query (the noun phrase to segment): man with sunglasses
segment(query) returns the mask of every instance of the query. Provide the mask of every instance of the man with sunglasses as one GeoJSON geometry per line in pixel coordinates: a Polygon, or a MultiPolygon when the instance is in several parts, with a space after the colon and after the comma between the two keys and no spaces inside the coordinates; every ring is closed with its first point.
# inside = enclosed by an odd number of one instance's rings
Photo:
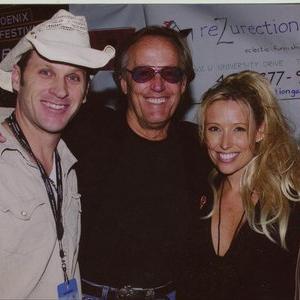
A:
{"type": "Polygon", "coordinates": [[[190,228],[191,212],[192,205],[199,200],[202,180],[206,177],[206,167],[201,160],[202,155],[198,140],[197,126],[186,122],[179,122],[176,113],[188,84],[194,77],[192,59],[185,40],[177,31],[161,27],[149,27],[136,32],[120,51],[115,64],[114,78],[127,99],[126,107],[117,111],[108,110],[98,111],[87,118],[83,111],[69,129],[68,142],[79,157],[79,187],[84,199],[83,204],[83,228],[80,257],[83,286],[83,291],[88,299],[175,299],[176,276],[180,269],[180,260],[184,260],[182,254],[187,246],[185,242],[190,228]],[[78,149],[78,140],[87,140],[94,146],[90,149],[78,149]],[[89,136],[80,137],[78,133],[85,122],[85,132],[89,131],[89,136]]]}

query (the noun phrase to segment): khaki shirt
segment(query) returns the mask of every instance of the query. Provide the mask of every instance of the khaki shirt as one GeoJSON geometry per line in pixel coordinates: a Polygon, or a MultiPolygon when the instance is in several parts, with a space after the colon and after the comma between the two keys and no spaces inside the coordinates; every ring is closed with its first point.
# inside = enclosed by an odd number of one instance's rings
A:
{"type": "MultiPolygon", "coordinates": [[[[0,144],[0,299],[57,299],[57,285],[63,282],[63,275],[54,219],[45,187],[38,168],[30,159],[27,153],[9,133],[0,125],[0,132],[7,138],[7,142],[0,144]]],[[[81,211],[80,198],[77,188],[77,181],[75,172],[72,168],[76,160],[61,139],[58,145],[58,149],[61,159],[63,178],[63,203],[62,212],[64,228],[63,247],[66,254],[67,271],[69,278],[75,277],[80,288],[79,270],[77,261],[80,232],[80,215],[81,211]]]]}

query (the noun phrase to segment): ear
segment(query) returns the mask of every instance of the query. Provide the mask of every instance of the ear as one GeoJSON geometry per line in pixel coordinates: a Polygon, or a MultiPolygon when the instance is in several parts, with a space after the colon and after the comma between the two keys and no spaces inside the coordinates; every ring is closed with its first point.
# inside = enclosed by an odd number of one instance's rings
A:
{"type": "Polygon", "coordinates": [[[181,94],[183,94],[185,92],[187,84],[187,80],[185,76],[183,80],[181,83],[181,94]]]}
{"type": "Polygon", "coordinates": [[[120,84],[122,91],[126,96],[128,92],[128,85],[126,79],[123,78],[123,76],[120,76],[120,84]]]}
{"type": "Polygon", "coordinates": [[[256,133],[256,139],[255,139],[257,143],[263,140],[265,133],[265,122],[263,122],[258,129],[256,133]]]}
{"type": "Polygon", "coordinates": [[[11,77],[13,90],[17,91],[18,92],[19,92],[21,83],[21,71],[19,66],[18,65],[14,65],[12,70],[12,74],[11,77]]]}
{"type": "Polygon", "coordinates": [[[87,98],[87,94],[90,86],[90,82],[88,82],[86,86],[86,87],[83,100],[82,103],[86,103],[87,99],[86,96],[87,98]]]}

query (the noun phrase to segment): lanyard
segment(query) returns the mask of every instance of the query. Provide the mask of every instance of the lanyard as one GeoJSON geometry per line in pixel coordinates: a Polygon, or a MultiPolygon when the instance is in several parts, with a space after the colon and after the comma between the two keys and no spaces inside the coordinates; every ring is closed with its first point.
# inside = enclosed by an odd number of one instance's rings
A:
{"type": "Polygon", "coordinates": [[[57,149],[55,149],[55,163],[56,167],[57,189],[56,188],[57,196],[57,203],[52,187],[51,180],[48,176],[44,168],[40,162],[36,157],[33,152],[26,138],[15,117],[14,111],[6,120],[8,124],[14,135],[23,148],[29,153],[36,163],[39,169],[40,173],[45,185],[46,190],[48,195],[49,201],[56,225],[56,229],[59,247],[59,253],[61,260],[63,273],[64,275],[64,280],[68,282],[67,270],[66,269],[65,255],[62,244],[62,239],[64,232],[62,217],[63,190],[62,179],[62,174],[61,161],[57,149]]]}

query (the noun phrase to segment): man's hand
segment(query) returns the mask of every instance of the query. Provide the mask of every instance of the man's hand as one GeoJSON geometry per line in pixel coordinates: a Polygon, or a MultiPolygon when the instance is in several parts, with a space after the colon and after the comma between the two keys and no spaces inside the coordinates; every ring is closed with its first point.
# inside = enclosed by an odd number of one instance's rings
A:
{"type": "Polygon", "coordinates": [[[6,142],[6,138],[3,136],[1,132],[0,133],[0,143],[2,143],[6,142]]]}

